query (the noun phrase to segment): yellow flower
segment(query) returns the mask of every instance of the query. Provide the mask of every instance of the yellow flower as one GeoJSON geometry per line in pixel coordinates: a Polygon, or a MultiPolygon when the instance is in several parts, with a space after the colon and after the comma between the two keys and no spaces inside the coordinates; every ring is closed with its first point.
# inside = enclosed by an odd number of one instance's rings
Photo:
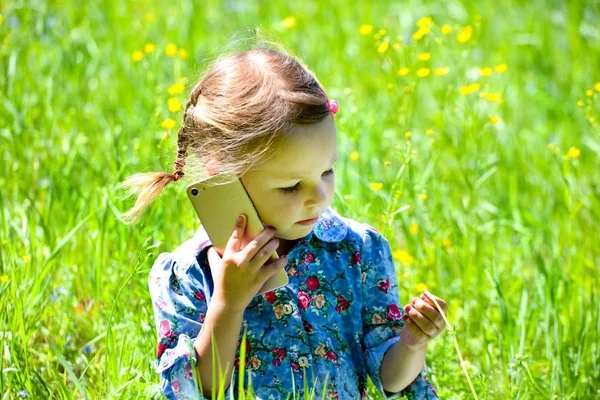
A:
{"type": "Polygon", "coordinates": [[[401,43],[394,43],[393,46],[393,48],[397,50],[401,49],[402,46],[401,43]]]}
{"type": "Polygon", "coordinates": [[[453,29],[451,25],[447,24],[444,24],[441,30],[444,35],[447,35],[451,33],[453,29]]]}
{"type": "Polygon", "coordinates": [[[380,33],[376,33],[374,36],[374,39],[377,40],[381,39],[382,35],[380,33]]]}
{"type": "Polygon", "coordinates": [[[422,201],[424,201],[428,199],[427,194],[423,193],[422,193],[418,195],[418,199],[422,201]]]}
{"type": "Polygon", "coordinates": [[[405,133],[405,137],[409,138],[412,137],[412,132],[410,131],[408,131],[405,133]]]}
{"type": "Polygon", "coordinates": [[[378,52],[383,53],[388,50],[389,46],[389,42],[385,41],[378,46],[378,52]]]}
{"type": "Polygon", "coordinates": [[[567,157],[573,159],[579,157],[581,153],[580,149],[579,149],[576,147],[570,147],[567,153],[567,157]]]}
{"type": "Polygon", "coordinates": [[[489,116],[489,119],[490,123],[495,124],[499,123],[500,121],[501,123],[501,119],[499,117],[495,116],[489,116]]]}
{"type": "Polygon", "coordinates": [[[480,68],[480,72],[482,76],[487,76],[485,77],[492,75],[492,68],[488,67],[486,67],[481,69],[480,68]]]}
{"type": "Polygon", "coordinates": [[[388,167],[391,165],[391,162],[387,160],[384,162],[384,164],[387,168],[388,167]]]}
{"type": "Polygon", "coordinates": [[[285,18],[282,20],[284,28],[289,29],[293,28],[296,24],[297,21],[295,16],[289,16],[285,18]]]}
{"type": "Polygon", "coordinates": [[[149,54],[154,52],[156,47],[153,43],[149,43],[145,44],[143,49],[146,54],[149,54]]]}
{"type": "Polygon", "coordinates": [[[358,161],[360,157],[359,153],[355,151],[350,154],[350,159],[353,161],[358,161]]]}
{"type": "Polygon", "coordinates": [[[174,112],[176,112],[180,110],[182,106],[181,102],[176,98],[169,98],[167,102],[169,111],[174,112]]]}
{"type": "Polygon", "coordinates": [[[403,76],[407,75],[410,71],[408,68],[404,67],[398,70],[398,74],[399,76],[403,76]]]}
{"type": "Polygon", "coordinates": [[[414,258],[406,251],[400,249],[396,249],[392,254],[393,258],[398,260],[402,263],[407,264],[412,264],[414,260],[414,258]]]}
{"type": "Polygon", "coordinates": [[[154,13],[150,12],[149,12],[145,14],[144,18],[146,22],[151,22],[154,18],[154,13]]]}
{"type": "Polygon", "coordinates": [[[174,128],[176,123],[175,120],[171,119],[172,118],[168,118],[164,120],[161,125],[164,129],[170,129],[174,128]]]}
{"type": "Polygon", "coordinates": [[[430,28],[427,26],[423,26],[425,27],[418,28],[420,29],[416,32],[412,34],[413,39],[418,40],[419,40],[430,31],[430,28]]]}
{"type": "Polygon", "coordinates": [[[447,67],[437,68],[433,70],[433,71],[435,75],[442,76],[447,75],[449,71],[449,67],[445,66],[447,67]]]}
{"type": "Polygon", "coordinates": [[[500,95],[501,94],[495,93],[487,93],[481,95],[486,98],[488,101],[493,102],[494,102],[499,99],[500,95]]]}
{"type": "Polygon", "coordinates": [[[445,238],[442,242],[443,247],[447,248],[451,247],[452,244],[450,239],[449,238],[445,238]]]}
{"type": "Polygon", "coordinates": [[[589,89],[586,91],[586,95],[589,97],[593,96],[594,93],[593,90],[589,89]]]}
{"type": "Polygon", "coordinates": [[[430,71],[430,69],[428,68],[419,68],[416,73],[418,77],[426,77],[429,75],[430,71]]]}
{"type": "Polygon", "coordinates": [[[0,281],[5,282],[7,282],[9,278],[7,275],[3,275],[1,276],[0,277],[0,281]]]}
{"type": "Polygon", "coordinates": [[[430,53],[426,52],[427,53],[422,53],[418,55],[418,60],[425,61],[429,60],[430,58],[430,53]]]}
{"type": "Polygon", "coordinates": [[[465,95],[473,93],[479,90],[480,88],[480,84],[478,83],[474,83],[469,85],[463,86],[460,88],[459,89],[459,93],[465,95]]]}
{"type": "Polygon", "coordinates": [[[171,43],[170,43],[166,46],[165,51],[166,55],[169,56],[174,56],[177,52],[177,48],[175,44],[171,43]]]}
{"type": "Polygon", "coordinates": [[[600,92],[600,82],[596,82],[598,83],[595,83],[594,87],[596,91],[600,92]]]}
{"type": "Polygon", "coordinates": [[[362,35],[367,35],[371,33],[373,29],[373,26],[369,24],[365,24],[360,27],[359,32],[362,35]]]}
{"type": "Polygon", "coordinates": [[[134,62],[138,62],[142,60],[144,55],[142,51],[136,50],[131,55],[131,57],[134,62]]]}
{"type": "Polygon", "coordinates": [[[504,64],[500,64],[494,67],[494,70],[498,73],[502,73],[506,71],[507,69],[507,64],[503,63],[504,64]]]}
{"type": "Polygon", "coordinates": [[[547,146],[549,150],[553,150],[555,147],[556,146],[552,143],[549,143],[547,146]]]}
{"type": "Polygon", "coordinates": [[[428,129],[426,132],[427,135],[429,136],[433,135],[434,131],[432,129],[428,129]]]}
{"type": "Polygon", "coordinates": [[[415,234],[417,234],[419,230],[419,227],[417,223],[414,222],[410,224],[409,229],[410,233],[415,234]]]}
{"type": "Polygon", "coordinates": [[[473,31],[473,27],[470,25],[467,26],[459,30],[457,34],[457,40],[462,43],[469,41],[472,35],[473,31]]]}
{"type": "Polygon", "coordinates": [[[590,116],[592,117],[589,117],[589,122],[593,124],[596,122],[596,118],[594,116],[590,116]]]}
{"type": "Polygon", "coordinates": [[[383,185],[382,183],[371,183],[371,189],[374,191],[378,191],[382,189],[383,185]]]}
{"type": "Polygon", "coordinates": [[[171,95],[182,93],[184,90],[184,85],[180,83],[176,83],[168,88],[168,93],[171,95]]]}
{"type": "Polygon", "coordinates": [[[387,29],[383,28],[379,30],[378,34],[382,36],[387,34],[387,29]]]}
{"type": "Polygon", "coordinates": [[[24,262],[29,262],[31,259],[31,257],[27,255],[23,255],[22,258],[24,262]]]}
{"type": "Polygon", "coordinates": [[[584,102],[581,100],[580,99],[577,103],[577,104],[579,107],[583,107],[584,106],[584,102]]]}
{"type": "Polygon", "coordinates": [[[181,59],[185,60],[189,58],[189,54],[186,49],[182,48],[178,50],[178,54],[181,59]]]}
{"type": "Polygon", "coordinates": [[[424,16],[426,17],[422,17],[417,23],[417,26],[421,28],[426,27],[432,22],[432,18],[428,16],[424,16]]]}
{"type": "Polygon", "coordinates": [[[423,292],[427,290],[428,290],[427,285],[423,283],[420,283],[416,285],[416,290],[419,292],[423,292]]]}

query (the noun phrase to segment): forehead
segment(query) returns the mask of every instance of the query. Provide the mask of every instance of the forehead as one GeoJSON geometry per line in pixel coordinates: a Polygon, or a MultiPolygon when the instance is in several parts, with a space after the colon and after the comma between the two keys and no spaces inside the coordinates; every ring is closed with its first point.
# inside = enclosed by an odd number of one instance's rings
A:
{"type": "Polygon", "coordinates": [[[337,157],[337,132],[333,118],[327,117],[323,121],[313,124],[301,126],[296,126],[294,131],[280,141],[272,157],[262,164],[259,170],[275,179],[300,179],[304,176],[319,174],[328,169],[337,157]]]}

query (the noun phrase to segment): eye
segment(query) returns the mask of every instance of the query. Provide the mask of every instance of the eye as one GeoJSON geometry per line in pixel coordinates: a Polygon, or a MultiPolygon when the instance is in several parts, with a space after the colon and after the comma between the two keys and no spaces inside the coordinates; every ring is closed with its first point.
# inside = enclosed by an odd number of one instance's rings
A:
{"type": "MultiPolygon", "coordinates": [[[[300,186],[300,181],[293,186],[284,188],[279,188],[280,191],[284,193],[289,194],[294,193],[298,191],[300,186]]],[[[325,176],[334,175],[334,168],[331,168],[323,173],[322,176],[325,176]]]]}

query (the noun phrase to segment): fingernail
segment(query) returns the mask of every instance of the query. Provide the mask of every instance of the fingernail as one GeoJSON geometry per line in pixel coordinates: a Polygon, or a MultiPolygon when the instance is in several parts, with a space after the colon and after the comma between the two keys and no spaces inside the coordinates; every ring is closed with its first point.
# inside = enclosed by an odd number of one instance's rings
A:
{"type": "Polygon", "coordinates": [[[417,300],[417,298],[413,298],[412,301],[412,303],[414,306],[417,300]]]}
{"type": "Polygon", "coordinates": [[[242,224],[243,220],[243,216],[241,215],[239,216],[238,217],[236,222],[238,223],[236,224],[242,224]]]}
{"type": "Polygon", "coordinates": [[[408,319],[408,315],[407,314],[403,314],[402,317],[403,320],[407,320],[408,319]]]}
{"type": "Polygon", "coordinates": [[[408,312],[410,311],[412,307],[410,306],[412,305],[406,305],[404,308],[405,311],[408,312]]]}

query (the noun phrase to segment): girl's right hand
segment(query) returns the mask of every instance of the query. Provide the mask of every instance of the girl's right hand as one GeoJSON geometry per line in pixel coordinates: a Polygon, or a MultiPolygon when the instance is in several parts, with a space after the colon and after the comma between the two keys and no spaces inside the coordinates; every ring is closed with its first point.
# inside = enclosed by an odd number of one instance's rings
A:
{"type": "Polygon", "coordinates": [[[233,232],[221,257],[212,246],[208,251],[208,261],[211,268],[214,284],[213,300],[219,301],[227,309],[242,312],[252,300],[266,281],[287,263],[287,256],[282,257],[269,263],[272,253],[279,247],[279,239],[273,237],[275,233],[275,229],[271,227],[266,228],[254,239],[242,248],[242,240],[244,236],[246,224],[246,218],[243,214],[237,221],[233,232]]]}

